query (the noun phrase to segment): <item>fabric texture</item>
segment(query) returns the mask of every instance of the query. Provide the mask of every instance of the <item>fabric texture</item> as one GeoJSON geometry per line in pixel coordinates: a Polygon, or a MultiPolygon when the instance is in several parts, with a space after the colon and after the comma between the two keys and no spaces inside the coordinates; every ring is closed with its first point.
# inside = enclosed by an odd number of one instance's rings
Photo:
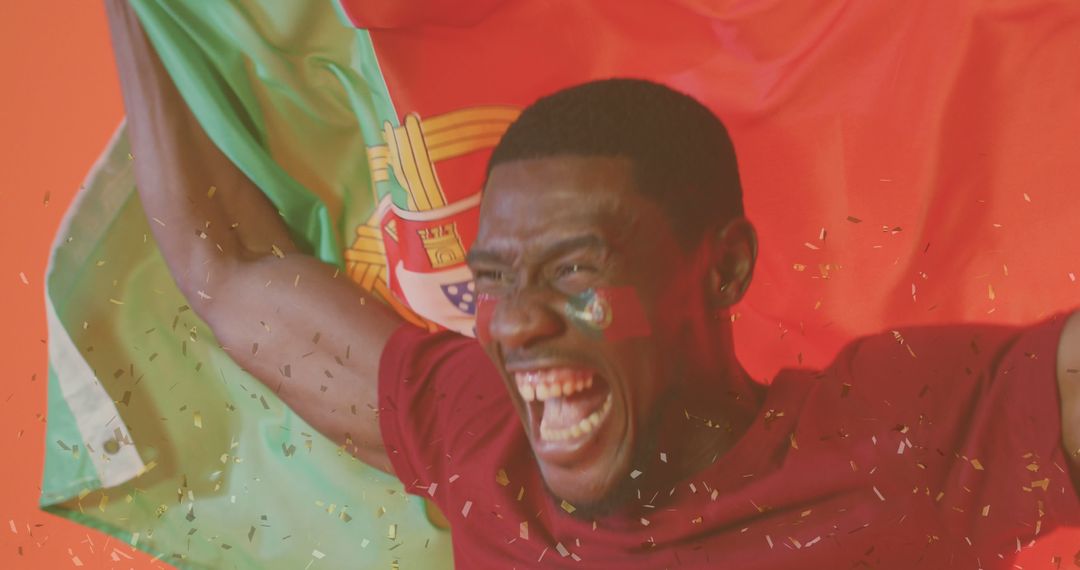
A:
{"type": "Polygon", "coordinates": [[[498,373],[475,341],[449,333],[432,334],[408,325],[398,330],[383,353],[380,371],[380,423],[394,469],[410,493],[433,499],[449,517],[453,528],[455,560],[463,568],[532,567],[647,568],[676,567],[797,568],[914,568],[1011,567],[1018,547],[1059,526],[1076,523],[1080,508],[1062,449],[1056,377],[1057,347],[1065,317],[1059,316],[1025,329],[985,325],[914,327],[858,339],[843,350],[826,370],[787,369],[778,374],[756,421],[734,447],[712,465],[656,497],[643,496],[619,513],[593,520],[576,520],[546,493],[525,434],[498,373]]]}

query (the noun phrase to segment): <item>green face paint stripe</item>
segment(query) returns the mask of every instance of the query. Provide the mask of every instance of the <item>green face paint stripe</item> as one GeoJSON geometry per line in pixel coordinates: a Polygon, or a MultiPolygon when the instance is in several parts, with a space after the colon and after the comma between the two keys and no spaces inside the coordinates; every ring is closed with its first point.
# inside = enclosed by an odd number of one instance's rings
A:
{"type": "Polygon", "coordinates": [[[591,335],[602,335],[604,330],[611,324],[613,316],[609,302],[594,289],[591,288],[581,293],[567,298],[564,311],[569,320],[579,328],[591,335]]]}

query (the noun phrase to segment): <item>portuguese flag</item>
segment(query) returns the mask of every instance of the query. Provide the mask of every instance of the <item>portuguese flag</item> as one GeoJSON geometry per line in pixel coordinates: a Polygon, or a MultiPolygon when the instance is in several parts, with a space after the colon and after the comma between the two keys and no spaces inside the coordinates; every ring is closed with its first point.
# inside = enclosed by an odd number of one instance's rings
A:
{"type": "MultiPolygon", "coordinates": [[[[1074,72],[1080,36],[1080,4],[1059,1],[892,3],[828,0],[812,3],[668,1],[596,1],[294,0],[132,0],[144,27],[190,107],[216,144],[272,199],[300,244],[420,327],[472,333],[477,304],[463,256],[474,238],[487,154],[523,106],[554,90],[596,78],[627,76],[652,79],[690,93],[712,108],[728,125],[738,154],[748,216],[758,229],[761,247],[753,285],[733,316],[740,359],[764,383],[782,366],[825,366],[842,345],[863,334],[921,324],[969,321],[1025,323],[1080,303],[1080,241],[1075,234],[1080,174],[1080,75],[1074,72]]],[[[115,535],[181,568],[283,568],[451,568],[450,536],[429,523],[423,506],[392,477],[368,468],[316,433],[261,384],[236,366],[177,291],[153,242],[135,188],[122,127],[91,173],[56,238],[47,279],[49,338],[49,434],[41,500],[43,508],[115,535]]],[[[1020,560],[1071,559],[1076,533],[1059,528],[1021,549],[1020,560]]]]}

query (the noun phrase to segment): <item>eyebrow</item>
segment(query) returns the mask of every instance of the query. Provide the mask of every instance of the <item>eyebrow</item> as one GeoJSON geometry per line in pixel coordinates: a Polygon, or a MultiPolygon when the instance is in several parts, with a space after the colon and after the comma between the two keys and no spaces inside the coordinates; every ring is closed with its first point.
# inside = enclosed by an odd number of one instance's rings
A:
{"type": "MultiPolygon", "coordinates": [[[[568,252],[583,249],[596,249],[607,250],[607,244],[602,238],[594,234],[587,234],[559,240],[549,245],[542,250],[540,255],[541,259],[549,259],[568,252]]],[[[466,255],[466,262],[470,265],[485,262],[497,264],[508,264],[505,255],[495,251],[479,249],[471,249],[466,255]]]]}

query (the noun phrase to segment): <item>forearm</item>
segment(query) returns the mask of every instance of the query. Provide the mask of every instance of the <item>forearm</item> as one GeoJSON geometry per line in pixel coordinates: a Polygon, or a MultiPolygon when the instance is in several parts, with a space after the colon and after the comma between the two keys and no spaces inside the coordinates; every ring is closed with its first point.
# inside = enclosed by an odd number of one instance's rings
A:
{"type": "Polygon", "coordinates": [[[147,39],[126,0],[107,0],[107,9],[125,104],[139,194],[157,243],[173,277],[194,311],[205,321],[220,344],[238,364],[278,394],[282,400],[319,431],[341,444],[352,438],[350,451],[373,466],[389,470],[376,417],[378,365],[382,350],[400,320],[382,304],[365,300],[363,291],[329,265],[299,251],[290,238],[288,229],[269,200],[211,141],[187,107],[147,39]]]}
{"type": "Polygon", "coordinates": [[[198,297],[220,272],[218,268],[237,261],[253,259],[273,252],[288,253],[296,250],[286,227],[265,195],[219,151],[203,130],[185,103],[142,30],[134,12],[125,0],[108,0],[106,4],[128,123],[128,134],[131,145],[139,194],[153,233],[174,278],[188,298],[198,297]]]}

